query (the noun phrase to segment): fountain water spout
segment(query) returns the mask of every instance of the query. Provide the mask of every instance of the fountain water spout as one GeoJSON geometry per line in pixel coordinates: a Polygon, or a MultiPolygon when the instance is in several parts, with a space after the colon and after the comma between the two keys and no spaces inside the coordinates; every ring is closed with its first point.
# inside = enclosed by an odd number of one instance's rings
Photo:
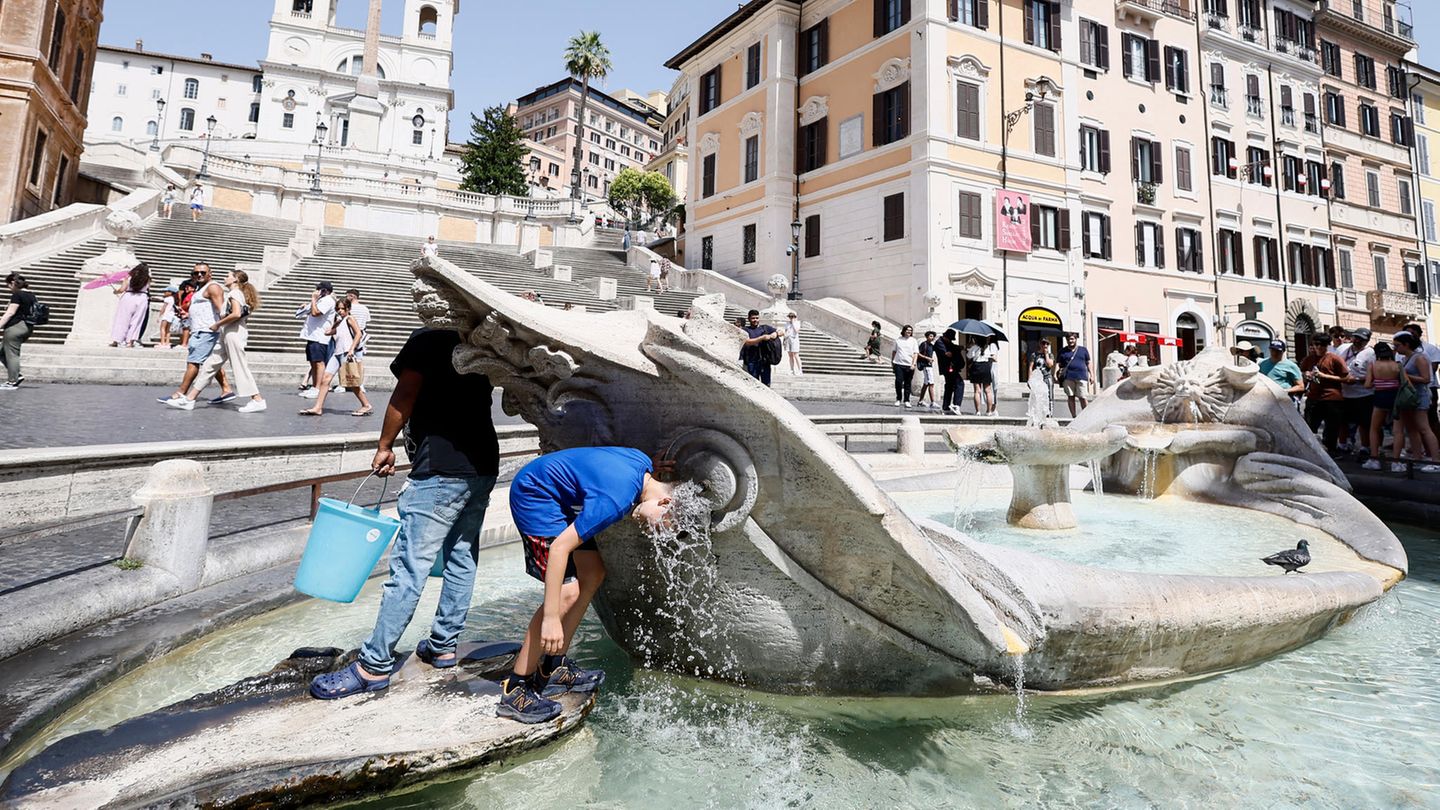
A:
{"type": "Polygon", "coordinates": [[[953,428],[946,433],[947,439],[956,449],[970,448],[973,456],[987,463],[1008,465],[1013,479],[1013,489],[1007,519],[1011,525],[1036,529],[1058,530],[1075,528],[1076,522],[1070,500],[1069,471],[1070,465],[1108,457],[1123,447],[1128,435],[1123,427],[1113,426],[1096,433],[1082,433],[1065,429],[1026,428],[995,431],[953,428]]]}

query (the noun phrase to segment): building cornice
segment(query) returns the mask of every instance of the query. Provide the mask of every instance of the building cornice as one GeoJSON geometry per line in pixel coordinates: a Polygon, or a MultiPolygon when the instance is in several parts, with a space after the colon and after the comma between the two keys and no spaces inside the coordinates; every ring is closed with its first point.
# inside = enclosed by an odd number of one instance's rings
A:
{"type": "Polygon", "coordinates": [[[97,55],[106,52],[129,55],[140,58],[186,63],[209,67],[223,68],[254,73],[261,72],[260,63],[250,64],[240,64],[145,50],[106,45],[99,45],[97,49],[97,55]]]}

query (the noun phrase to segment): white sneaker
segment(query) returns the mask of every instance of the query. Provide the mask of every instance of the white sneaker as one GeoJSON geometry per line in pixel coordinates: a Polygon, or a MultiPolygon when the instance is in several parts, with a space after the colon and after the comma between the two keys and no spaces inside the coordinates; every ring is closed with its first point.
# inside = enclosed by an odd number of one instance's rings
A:
{"type": "Polygon", "coordinates": [[[1440,465],[1432,464],[1426,464],[1417,468],[1420,473],[1431,474],[1440,473],[1440,465]]]}
{"type": "Polygon", "coordinates": [[[185,397],[178,397],[167,401],[165,404],[169,407],[181,410],[189,411],[193,411],[195,406],[195,401],[185,397]]]}
{"type": "Polygon", "coordinates": [[[1390,467],[1390,471],[1396,473],[1403,473],[1407,472],[1407,465],[1399,462],[1393,462],[1390,467]]]}
{"type": "Polygon", "coordinates": [[[262,412],[267,409],[267,403],[263,400],[252,400],[248,402],[243,406],[238,409],[238,413],[253,413],[262,412]]]}
{"type": "Polygon", "coordinates": [[[902,407],[902,402],[898,400],[894,403],[894,407],[902,407]]]}
{"type": "Polygon", "coordinates": [[[1362,464],[1362,469],[1367,470],[1376,471],[1381,470],[1381,465],[1379,461],[1375,459],[1371,459],[1362,464]]]}
{"type": "Polygon", "coordinates": [[[318,398],[319,390],[313,386],[300,392],[298,395],[303,398],[312,399],[318,398]]]}
{"type": "Polygon", "coordinates": [[[907,409],[911,408],[912,406],[910,402],[906,401],[907,402],[903,402],[903,407],[907,409]]]}
{"type": "Polygon", "coordinates": [[[961,411],[959,407],[954,405],[951,405],[948,410],[948,412],[956,416],[961,416],[961,411]]]}

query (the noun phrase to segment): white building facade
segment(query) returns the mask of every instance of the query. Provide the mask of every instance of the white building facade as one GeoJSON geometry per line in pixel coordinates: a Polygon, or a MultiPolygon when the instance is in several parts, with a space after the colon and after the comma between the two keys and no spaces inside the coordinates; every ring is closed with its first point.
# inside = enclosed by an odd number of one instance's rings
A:
{"type": "Polygon", "coordinates": [[[314,142],[319,122],[326,123],[328,145],[415,158],[440,158],[444,152],[453,100],[450,80],[453,63],[453,20],[459,0],[404,0],[404,27],[399,37],[378,32],[378,2],[373,2],[372,31],[348,29],[335,24],[336,0],[275,0],[266,58],[254,65],[216,62],[207,55],[183,56],[145,52],[138,41],[135,48],[101,47],[98,52],[86,140],[162,141],[206,136],[208,118],[215,118],[215,140],[247,139],[304,145],[314,142]],[[375,41],[374,85],[362,89],[367,39],[375,41]],[[351,134],[352,112],[362,109],[368,120],[365,139],[351,134]],[[356,90],[366,90],[358,103],[356,90]]]}

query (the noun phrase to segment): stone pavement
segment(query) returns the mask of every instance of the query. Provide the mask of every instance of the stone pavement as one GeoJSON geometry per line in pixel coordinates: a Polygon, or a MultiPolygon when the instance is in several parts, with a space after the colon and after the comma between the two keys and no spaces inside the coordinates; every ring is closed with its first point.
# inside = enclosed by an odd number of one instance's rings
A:
{"type": "MultiPolygon", "coordinates": [[[[249,438],[378,431],[390,392],[377,391],[368,393],[376,414],[361,419],[348,414],[357,407],[354,396],[335,393],[328,400],[324,417],[299,416],[298,411],[314,403],[295,396],[295,389],[265,392],[270,409],[257,415],[236,413],[243,399],[221,406],[208,406],[202,399],[193,412],[173,410],[154,400],[171,393],[171,389],[142,386],[83,384],[28,384],[15,391],[0,392],[0,450],[202,439],[249,438]]],[[[896,408],[890,403],[824,400],[794,402],[800,411],[808,415],[939,415],[937,410],[896,408]]],[[[1005,400],[998,407],[1003,416],[1024,417],[1026,402],[1005,400]]],[[[518,424],[522,420],[504,414],[496,397],[490,409],[496,424],[518,424]]],[[[1056,404],[1057,417],[1068,417],[1063,399],[1056,404]]],[[[963,410],[970,415],[973,406],[968,400],[963,410]]]]}

